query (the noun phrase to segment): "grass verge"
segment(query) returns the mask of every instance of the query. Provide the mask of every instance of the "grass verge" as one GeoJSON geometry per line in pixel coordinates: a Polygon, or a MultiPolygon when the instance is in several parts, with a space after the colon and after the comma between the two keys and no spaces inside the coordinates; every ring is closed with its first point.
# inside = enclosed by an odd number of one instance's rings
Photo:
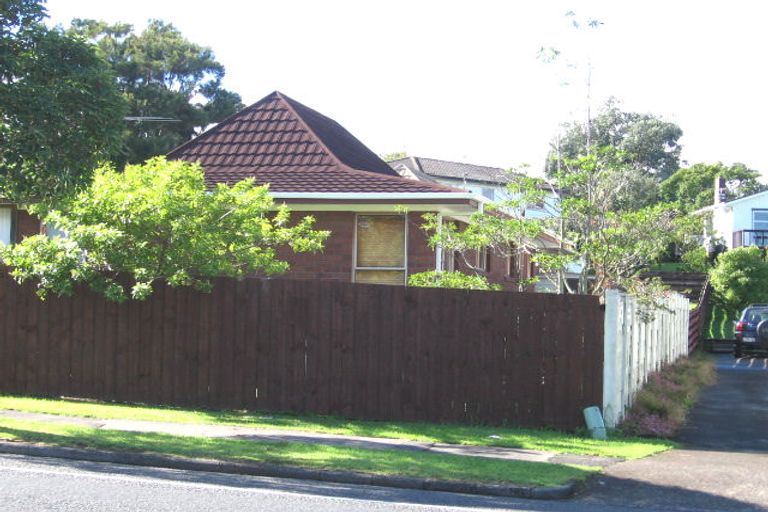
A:
{"type": "Polygon", "coordinates": [[[689,357],[650,375],[646,384],[637,394],[633,404],[621,426],[622,430],[632,435],[671,438],[685,422],[689,410],[695,404],[701,388],[715,383],[716,375],[712,356],[703,352],[697,351],[689,357]]]}
{"type": "Polygon", "coordinates": [[[386,422],[358,421],[326,416],[299,416],[241,411],[213,411],[62,400],[0,395],[0,409],[105,419],[122,419],[238,426],[254,428],[282,429],[343,435],[390,438],[442,443],[508,447],[555,452],[635,459],[662,452],[675,446],[670,441],[630,438],[618,438],[606,441],[550,430],[544,430],[411,422],[386,422]]]}
{"type": "Polygon", "coordinates": [[[595,472],[595,468],[534,462],[501,460],[495,459],[392,450],[372,450],[288,442],[253,442],[248,440],[177,436],[154,433],[140,433],[98,429],[67,424],[17,420],[2,418],[0,422],[0,439],[46,443],[52,445],[150,453],[243,462],[272,463],[318,469],[352,471],[356,472],[478,482],[497,482],[536,486],[551,486],[560,485],[570,480],[581,480],[595,472]]]}

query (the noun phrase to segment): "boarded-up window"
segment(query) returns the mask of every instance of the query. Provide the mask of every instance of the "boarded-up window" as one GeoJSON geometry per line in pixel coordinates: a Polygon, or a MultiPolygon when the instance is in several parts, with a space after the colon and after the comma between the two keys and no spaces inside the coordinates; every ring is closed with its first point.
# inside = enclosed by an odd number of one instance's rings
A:
{"type": "Polygon", "coordinates": [[[355,282],[379,284],[394,284],[401,285],[405,284],[406,267],[405,217],[401,215],[358,215],[357,220],[357,236],[355,282]]]}
{"type": "Polygon", "coordinates": [[[12,229],[13,225],[12,218],[12,209],[9,207],[0,207],[0,243],[5,244],[9,244],[13,242],[12,229]]]}

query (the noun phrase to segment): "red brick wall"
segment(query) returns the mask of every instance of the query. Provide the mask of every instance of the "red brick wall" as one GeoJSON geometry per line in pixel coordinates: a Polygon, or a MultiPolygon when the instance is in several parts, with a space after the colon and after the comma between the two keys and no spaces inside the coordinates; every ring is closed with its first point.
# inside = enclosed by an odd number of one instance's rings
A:
{"type": "MultiPolygon", "coordinates": [[[[278,252],[278,257],[290,264],[290,269],[284,276],[299,279],[311,279],[352,281],[355,220],[355,212],[294,212],[295,217],[311,214],[316,218],[316,229],[332,231],[323,250],[318,253],[296,254],[286,248],[281,248],[278,252]]],[[[408,217],[407,235],[408,257],[408,275],[435,269],[435,252],[428,246],[426,233],[419,228],[422,222],[420,213],[410,213],[408,217]]],[[[491,283],[500,284],[504,290],[517,291],[517,280],[515,276],[509,276],[507,259],[491,254],[490,271],[484,274],[491,283]]],[[[41,233],[41,224],[38,218],[23,210],[15,210],[16,242],[32,235],[41,233]]],[[[523,259],[526,279],[530,266],[530,258],[524,254],[523,259]]],[[[457,271],[472,272],[457,258],[457,271]]],[[[476,256],[472,253],[466,257],[471,261],[475,261],[476,256]]]]}
{"type": "MultiPolygon", "coordinates": [[[[316,218],[315,229],[332,231],[326,242],[324,249],[318,253],[296,254],[287,249],[280,249],[279,257],[290,264],[290,269],[284,277],[303,279],[340,280],[350,282],[352,278],[355,220],[355,212],[310,212],[316,218]]],[[[408,214],[408,274],[435,269],[435,254],[428,246],[425,234],[419,227],[421,222],[420,216],[416,214],[408,214]]],[[[294,212],[295,216],[307,215],[309,212],[294,212]]]]}
{"type": "Polygon", "coordinates": [[[290,270],[286,273],[285,277],[300,279],[314,279],[351,281],[352,272],[355,217],[354,212],[295,212],[293,216],[300,217],[311,213],[316,219],[315,229],[332,231],[330,237],[326,240],[324,248],[321,252],[296,254],[286,248],[279,251],[279,258],[290,263],[290,270]]]}
{"type": "Polygon", "coordinates": [[[421,217],[422,213],[410,213],[408,216],[408,244],[408,275],[435,269],[436,263],[436,257],[435,253],[429,246],[427,242],[427,235],[420,227],[423,222],[421,217]]]}

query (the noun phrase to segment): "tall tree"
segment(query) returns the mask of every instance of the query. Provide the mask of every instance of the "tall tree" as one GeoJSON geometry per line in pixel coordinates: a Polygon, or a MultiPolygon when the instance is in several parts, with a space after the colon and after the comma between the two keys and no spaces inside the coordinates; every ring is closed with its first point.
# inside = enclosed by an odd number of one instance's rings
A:
{"type": "Polygon", "coordinates": [[[683,211],[693,211],[712,204],[714,199],[714,186],[715,178],[719,176],[726,180],[726,200],[731,200],[765,190],[766,186],[759,182],[760,173],[738,162],[729,167],[719,162],[714,164],[698,163],[690,167],[680,169],[660,184],[660,194],[662,199],[668,202],[676,202],[683,211]]]}
{"type": "Polygon", "coordinates": [[[43,23],[46,13],[43,2],[36,0],[4,0],[0,5],[0,196],[21,202],[42,200],[62,195],[88,181],[94,168],[118,147],[122,130],[125,105],[115,86],[115,80],[108,66],[97,54],[93,47],[77,36],[46,27],[43,23]]]}
{"type": "Polygon", "coordinates": [[[546,171],[549,176],[554,175],[565,160],[572,160],[588,153],[590,147],[612,147],[622,151],[624,164],[658,180],[663,180],[679,169],[681,146],[678,142],[683,133],[680,127],[674,123],[666,121],[652,114],[647,114],[623,111],[615,99],[609,99],[594,118],[592,118],[587,129],[583,123],[575,122],[566,125],[563,133],[558,135],[552,142],[552,148],[547,163],[546,171]]]}
{"type": "Polygon", "coordinates": [[[92,19],[74,19],[69,32],[83,36],[95,43],[118,77],[118,85],[128,101],[130,108],[129,115],[133,118],[128,124],[124,150],[116,159],[120,163],[139,163],[153,156],[162,155],[201,132],[209,125],[225,118],[242,108],[240,95],[222,88],[221,82],[225,73],[224,66],[217,61],[211,49],[189,41],[172,24],[150,19],[148,26],[140,33],[136,33],[132,25],[123,23],[110,24],[92,19]]]}

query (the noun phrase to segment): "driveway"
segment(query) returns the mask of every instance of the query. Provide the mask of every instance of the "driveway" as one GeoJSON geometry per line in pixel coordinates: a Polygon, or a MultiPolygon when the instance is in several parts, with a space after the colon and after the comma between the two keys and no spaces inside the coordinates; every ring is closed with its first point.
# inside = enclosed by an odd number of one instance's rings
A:
{"type": "Polygon", "coordinates": [[[718,381],[716,385],[703,391],[699,402],[691,412],[688,425],[680,434],[678,439],[685,447],[641,460],[622,463],[607,469],[604,475],[592,482],[589,491],[581,500],[585,503],[627,505],[653,510],[762,511],[768,511],[768,358],[743,358],[736,361],[731,354],[718,354],[716,358],[718,381]]]}

